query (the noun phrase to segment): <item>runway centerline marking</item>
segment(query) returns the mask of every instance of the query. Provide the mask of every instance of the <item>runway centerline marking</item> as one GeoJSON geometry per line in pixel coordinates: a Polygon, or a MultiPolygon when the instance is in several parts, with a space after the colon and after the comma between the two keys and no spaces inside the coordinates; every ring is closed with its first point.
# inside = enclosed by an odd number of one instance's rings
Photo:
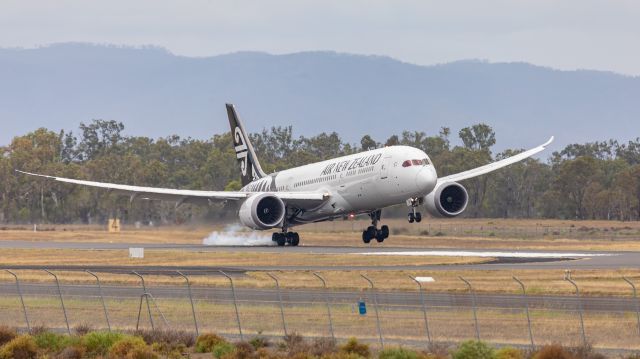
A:
{"type": "Polygon", "coordinates": [[[460,257],[476,257],[505,258],[583,258],[607,256],[611,256],[615,254],[601,253],[561,253],[539,252],[514,252],[492,251],[395,251],[391,252],[370,252],[356,253],[360,255],[379,256],[437,256],[460,257]]]}

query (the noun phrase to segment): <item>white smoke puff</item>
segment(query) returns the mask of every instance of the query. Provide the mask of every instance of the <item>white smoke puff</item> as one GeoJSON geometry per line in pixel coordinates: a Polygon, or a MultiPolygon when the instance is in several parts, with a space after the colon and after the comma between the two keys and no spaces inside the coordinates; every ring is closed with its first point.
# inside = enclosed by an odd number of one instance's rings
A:
{"type": "Polygon", "coordinates": [[[249,231],[246,230],[238,224],[227,225],[221,232],[216,231],[212,232],[208,237],[203,240],[203,245],[220,246],[271,246],[276,244],[272,240],[271,234],[267,234],[263,232],[249,231]]]}

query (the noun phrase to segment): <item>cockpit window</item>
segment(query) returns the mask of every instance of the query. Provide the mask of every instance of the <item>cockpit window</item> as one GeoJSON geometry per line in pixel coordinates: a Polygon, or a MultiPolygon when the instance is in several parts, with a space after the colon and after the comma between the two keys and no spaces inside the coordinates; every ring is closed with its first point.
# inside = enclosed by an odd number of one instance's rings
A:
{"type": "Polygon", "coordinates": [[[419,166],[423,164],[422,160],[417,159],[413,159],[415,160],[412,160],[412,164],[416,166],[419,166]]]}
{"type": "Polygon", "coordinates": [[[408,167],[412,165],[412,162],[410,160],[406,160],[402,163],[402,167],[408,167]]]}

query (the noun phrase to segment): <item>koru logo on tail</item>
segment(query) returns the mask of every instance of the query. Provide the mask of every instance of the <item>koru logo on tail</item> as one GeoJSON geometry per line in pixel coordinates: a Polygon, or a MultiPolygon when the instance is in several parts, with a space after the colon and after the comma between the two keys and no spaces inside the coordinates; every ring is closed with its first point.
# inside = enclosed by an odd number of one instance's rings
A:
{"type": "Polygon", "coordinates": [[[236,156],[239,161],[240,159],[240,165],[243,177],[247,175],[248,159],[248,150],[242,132],[239,127],[235,127],[234,133],[235,141],[236,145],[235,146],[236,156]]]}
{"type": "Polygon", "coordinates": [[[235,127],[234,133],[235,143],[235,150],[237,159],[240,161],[240,167],[243,177],[247,175],[247,171],[250,170],[252,179],[258,179],[257,172],[252,163],[251,164],[251,168],[249,168],[249,154],[248,149],[243,132],[241,131],[240,127],[235,127]]]}

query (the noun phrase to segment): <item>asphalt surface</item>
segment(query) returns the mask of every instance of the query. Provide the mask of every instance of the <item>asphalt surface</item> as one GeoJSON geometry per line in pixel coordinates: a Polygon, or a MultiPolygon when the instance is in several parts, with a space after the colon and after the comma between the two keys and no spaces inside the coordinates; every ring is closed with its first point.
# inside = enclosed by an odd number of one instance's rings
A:
{"type": "MultiPolygon", "coordinates": [[[[376,245],[368,247],[324,246],[277,247],[273,246],[213,246],[182,244],[63,242],[37,241],[0,241],[0,249],[18,248],[23,249],[55,249],[102,250],[127,249],[133,247],[140,247],[149,250],[161,250],[166,249],[205,252],[225,252],[270,253],[335,254],[372,255],[403,255],[482,256],[495,258],[487,263],[477,264],[410,266],[402,265],[372,266],[235,266],[221,268],[213,266],[191,267],[180,268],[190,272],[212,272],[221,270],[234,272],[251,271],[294,270],[425,270],[433,271],[456,270],[555,269],[597,269],[640,268],[640,252],[605,252],[534,250],[510,250],[442,249],[391,247],[376,245]]],[[[99,270],[116,272],[131,271],[131,267],[121,267],[101,266],[99,270]]],[[[148,271],[176,271],[175,267],[156,266],[137,269],[148,271]]],[[[43,267],[12,267],[19,269],[39,269],[43,267]]],[[[52,267],[51,268],[79,269],[74,267],[52,267]]]]}
{"type": "MultiPolygon", "coordinates": [[[[531,309],[577,310],[581,300],[584,311],[631,312],[636,310],[636,302],[633,298],[607,297],[583,297],[579,299],[574,296],[549,296],[531,295],[524,299],[521,295],[501,294],[476,294],[476,304],[480,308],[507,310],[522,310],[526,302],[531,309]]],[[[365,289],[367,283],[363,282],[363,290],[347,291],[327,291],[302,289],[282,290],[283,302],[289,305],[304,305],[324,303],[327,299],[334,304],[355,304],[361,299],[373,303],[373,292],[365,289]]],[[[377,302],[387,310],[414,308],[418,310],[422,307],[419,291],[414,292],[377,292],[377,302]]],[[[471,296],[466,293],[436,293],[425,291],[425,302],[428,308],[469,308],[473,305],[471,296]]],[[[274,304],[279,300],[276,289],[251,288],[235,288],[238,301],[255,304],[274,304]]],[[[232,302],[232,294],[229,288],[214,288],[192,287],[193,300],[204,300],[216,302],[232,302]]],[[[122,299],[139,299],[144,290],[139,286],[110,286],[102,286],[104,297],[122,299]]],[[[158,300],[167,299],[189,299],[185,286],[147,286],[147,290],[158,300]]],[[[61,285],[64,298],[93,299],[99,295],[97,287],[92,285],[61,285]]],[[[57,288],[54,283],[44,284],[22,283],[21,288],[24,296],[57,296],[57,288]]],[[[15,283],[0,283],[0,296],[17,296],[15,283]]],[[[507,285],[518,286],[514,282],[507,285]]]]}

